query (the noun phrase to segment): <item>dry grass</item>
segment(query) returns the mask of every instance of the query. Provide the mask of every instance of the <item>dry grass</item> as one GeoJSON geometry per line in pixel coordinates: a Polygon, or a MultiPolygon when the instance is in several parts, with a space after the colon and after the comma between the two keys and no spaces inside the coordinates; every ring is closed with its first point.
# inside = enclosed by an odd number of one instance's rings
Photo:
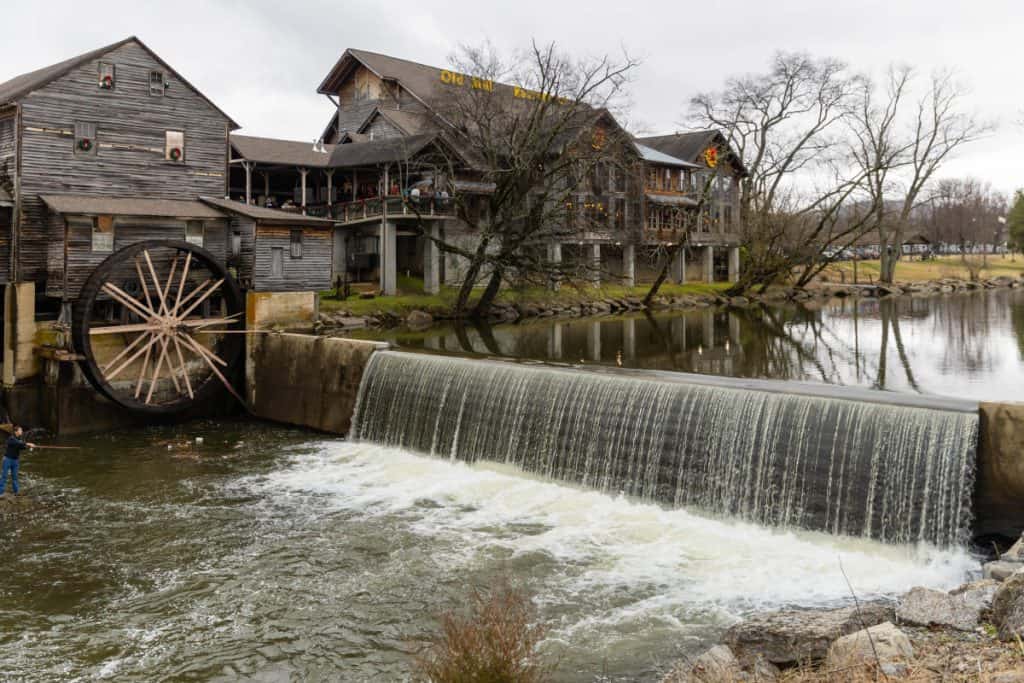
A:
{"type": "Polygon", "coordinates": [[[441,619],[441,630],[428,649],[417,657],[414,664],[414,680],[433,683],[543,683],[550,680],[555,666],[544,664],[536,649],[545,636],[545,628],[536,621],[537,614],[532,602],[526,593],[506,583],[486,593],[476,590],[472,593],[468,612],[446,612],[441,619]]]}
{"type": "MultiPolygon", "coordinates": [[[[896,266],[895,276],[896,282],[917,282],[945,278],[970,279],[975,260],[981,262],[980,254],[968,256],[969,262],[966,266],[961,256],[943,256],[927,261],[901,259],[896,266]]],[[[977,265],[978,277],[983,279],[1005,275],[1016,277],[1024,273],[1024,256],[1018,255],[1013,256],[989,255],[985,266],[977,265]]],[[[853,283],[853,262],[845,261],[834,264],[824,272],[829,282],[841,282],[844,274],[846,283],[853,283]]],[[[858,261],[858,283],[865,284],[877,281],[880,269],[878,260],[858,261]]]]}

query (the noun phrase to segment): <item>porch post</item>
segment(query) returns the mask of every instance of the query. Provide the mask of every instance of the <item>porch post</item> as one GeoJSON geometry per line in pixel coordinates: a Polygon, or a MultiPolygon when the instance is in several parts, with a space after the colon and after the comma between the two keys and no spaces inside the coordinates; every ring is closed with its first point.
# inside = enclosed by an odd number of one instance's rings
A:
{"type": "Polygon", "coordinates": [[[674,258],[670,268],[671,279],[678,284],[685,284],[686,280],[686,247],[681,247],[674,258]]]}
{"type": "Polygon", "coordinates": [[[714,249],[711,245],[704,247],[704,279],[706,283],[714,283],[714,249]]]}
{"type": "Polygon", "coordinates": [[[438,294],[440,290],[440,249],[433,240],[440,238],[440,226],[436,220],[428,227],[428,234],[424,246],[424,289],[427,294],[438,294]]]}
{"type": "Polygon", "coordinates": [[[251,202],[252,188],[252,163],[247,161],[242,163],[245,173],[245,201],[247,205],[253,203],[251,202]]]}
{"type": "Polygon", "coordinates": [[[739,247],[735,246],[729,248],[728,255],[728,278],[730,283],[738,282],[740,273],[740,260],[739,247]]]}
{"type": "Polygon", "coordinates": [[[396,294],[397,290],[397,228],[396,223],[387,220],[380,222],[379,233],[379,266],[380,290],[383,295],[392,296],[396,294]]]}
{"type": "Polygon", "coordinates": [[[329,208],[332,204],[333,184],[333,175],[336,169],[326,169],[324,172],[326,176],[327,180],[327,192],[326,203],[329,208]]]}
{"type": "Polygon", "coordinates": [[[270,196],[270,188],[269,175],[269,171],[263,171],[264,183],[264,196],[269,199],[270,196]]]}
{"type": "Polygon", "coordinates": [[[308,169],[304,168],[298,168],[301,176],[301,206],[303,215],[306,215],[307,197],[307,181],[308,169]]]}
{"type": "Polygon", "coordinates": [[[635,249],[635,245],[630,244],[623,246],[622,257],[623,261],[622,266],[623,275],[622,280],[625,287],[634,287],[636,283],[635,270],[636,262],[635,249]]]}
{"type": "MultiPolygon", "coordinates": [[[[549,260],[555,268],[560,268],[562,261],[562,257],[561,244],[557,242],[549,244],[548,249],[549,260]]],[[[552,291],[556,291],[560,288],[561,272],[552,272],[550,279],[550,287],[552,291]]]]}

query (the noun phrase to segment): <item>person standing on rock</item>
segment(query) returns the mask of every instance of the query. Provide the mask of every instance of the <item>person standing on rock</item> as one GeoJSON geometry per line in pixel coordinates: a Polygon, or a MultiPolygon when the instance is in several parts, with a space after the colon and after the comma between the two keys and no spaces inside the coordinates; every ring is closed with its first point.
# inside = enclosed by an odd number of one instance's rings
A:
{"type": "Polygon", "coordinates": [[[35,449],[35,444],[22,440],[23,431],[20,426],[14,426],[11,436],[7,440],[5,453],[2,462],[2,470],[0,470],[0,496],[5,495],[7,478],[9,472],[12,480],[12,490],[15,495],[19,495],[18,472],[21,452],[26,448],[35,449]]]}

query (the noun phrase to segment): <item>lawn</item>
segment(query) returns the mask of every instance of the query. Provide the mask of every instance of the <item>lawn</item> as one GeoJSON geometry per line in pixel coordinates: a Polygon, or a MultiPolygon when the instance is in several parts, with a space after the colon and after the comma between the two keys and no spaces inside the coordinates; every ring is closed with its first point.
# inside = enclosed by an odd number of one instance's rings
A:
{"type": "MultiPolygon", "coordinates": [[[[424,310],[428,311],[453,308],[459,290],[453,287],[446,287],[437,295],[424,295],[422,280],[400,276],[397,296],[362,299],[355,295],[343,300],[334,298],[333,290],[321,292],[320,306],[323,313],[343,310],[355,315],[370,315],[382,312],[403,316],[413,310],[424,310]]],[[[643,297],[649,289],[649,284],[642,284],[631,288],[619,285],[607,284],[600,286],[576,286],[564,285],[556,292],[540,287],[503,290],[498,297],[500,301],[510,303],[532,303],[545,304],[556,303],[567,305],[606,298],[643,297]]],[[[666,283],[660,288],[660,294],[671,296],[719,293],[730,287],[729,283],[689,283],[685,285],[666,283]]],[[[476,300],[482,290],[477,290],[471,299],[476,300]]]]}
{"type": "MultiPolygon", "coordinates": [[[[969,269],[963,264],[961,256],[943,256],[927,261],[901,259],[896,265],[895,278],[897,282],[912,282],[950,278],[969,279],[969,269]]],[[[1017,277],[1024,273],[1024,257],[1017,255],[1012,256],[988,255],[987,266],[980,271],[980,277],[984,279],[1005,275],[1017,277]]],[[[852,283],[854,266],[853,261],[845,261],[832,265],[825,273],[829,281],[852,283]]],[[[876,260],[866,260],[857,262],[858,283],[869,283],[877,281],[880,270],[880,262],[876,260]]],[[[971,256],[975,260],[980,261],[980,256],[971,256]]]]}

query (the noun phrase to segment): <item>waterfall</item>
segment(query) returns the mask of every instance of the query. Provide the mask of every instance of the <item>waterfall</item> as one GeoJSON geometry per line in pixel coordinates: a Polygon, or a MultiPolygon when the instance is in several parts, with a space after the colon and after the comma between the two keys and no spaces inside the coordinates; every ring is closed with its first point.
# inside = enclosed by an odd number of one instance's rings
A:
{"type": "Polygon", "coordinates": [[[361,383],[351,437],[466,462],[485,460],[510,464],[540,475],[606,491],[770,525],[818,530],[900,543],[924,541],[943,546],[965,542],[969,529],[978,420],[977,412],[758,390],[737,386],[701,384],[674,379],[389,351],[373,354],[361,383]]]}

